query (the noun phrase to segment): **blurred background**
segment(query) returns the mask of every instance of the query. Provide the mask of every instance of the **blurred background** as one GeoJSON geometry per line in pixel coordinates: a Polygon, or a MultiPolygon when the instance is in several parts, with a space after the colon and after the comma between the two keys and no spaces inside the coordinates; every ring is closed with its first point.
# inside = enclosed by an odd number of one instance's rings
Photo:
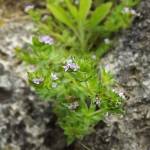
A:
{"type": "MultiPolygon", "coordinates": [[[[15,51],[16,47],[24,48],[28,47],[26,43],[30,41],[35,31],[36,26],[24,11],[25,4],[34,4],[36,8],[44,8],[45,5],[43,0],[0,0],[0,150],[85,150],[85,148],[81,145],[79,141],[75,142],[71,146],[67,146],[63,132],[56,124],[56,117],[51,111],[51,105],[47,102],[40,101],[32,89],[30,89],[26,82],[26,74],[25,65],[16,58],[15,51]]],[[[118,45],[106,55],[102,58],[101,62],[105,67],[115,75],[116,79],[120,84],[127,97],[125,104],[125,110],[126,112],[124,116],[108,116],[105,120],[100,122],[95,128],[95,132],[84,138],[82,142],[91,150],[150,150],[150,0],[142,0],[136,11],[140,13],[140,16],[134,19],[134,23],[130,29],[122,32],[120,35],[118,45]]]]}

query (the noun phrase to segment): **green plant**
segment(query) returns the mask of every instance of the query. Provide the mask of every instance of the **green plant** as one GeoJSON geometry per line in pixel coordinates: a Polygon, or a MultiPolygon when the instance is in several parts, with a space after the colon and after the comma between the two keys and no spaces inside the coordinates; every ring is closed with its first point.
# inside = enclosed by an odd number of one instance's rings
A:
{"type": "Polygon", "coordinates": [[[63,1],[55,0],[47,0],[47,7],[52,15],[48,14],[45,18],[41,20],[41,16],[48,12],[44,10],[32,10],[34,6],[29,6],[27,10],[39,27],[38,34],[39,38],[35,37],[27,50],[17,50],[18,56],[28,64],[34,66],[34,71],[29,70],[28,73],[29,81],[30,85],[34,87],[36,92],[40,95],[43,100],[51,101],[53,106],[53,110],[56,114],[58,118],[58,123],[62,129],[63,128],[69,144],[78,139],[82,139],[87,134],[91,133],[97,123],[104,118],[107,113],[123,113],[122,106],[123,94],[115,91],[116,83],[110,73],[106,71],[103,67],[99,67],[98,63],[98,58],[110,47],[111,43],[109,39],[112,37],[112,34],[123,28],[127,28],[131,22],[133,14],[137,13],[129,7],[134,7],[138,0],[124,0],[117,2],[113,0],[103,0],[99,1],[95,0],[82,0],[77,4],[70,0],[61,0],[63,1]],[[97,55],[92,54],[94,49],[97,55]],[[42,33],[45,36],[41,36],[42,33]]]}
{"type": "Polygon", "coordinates": [[[71,49],[80,51],[84,50],[89,51],[96,51],[101,53],[102,51],[105,52],[110,47],[111,43],[105,43],[105,39],[110,38],[108,39],[113,39],[113,33],[117,32],[121,29],[127,28],[131,23],[134,14],[130,11],[124,11],[125,8],[129,8],[129,9],[137,4],[139,0],[124,0],[117,2],[113,0],[99,0],[101,1],[93,0],[80,0],[77,5],[71,0],[56,1],[47,0],[47,13],[53,15],[47,15],[47,18],[43,22],[39,21],[44,13],[39,11],[40,10],[35,11],[31,11],[29,14],[34,18],[39,25],[39,33],[49,34],[57,41],[56,45],[58,45],[58,49],[60,47],[66,49],[71,49]]]}
{"type": "Polygon", "coordinates": [[[104,118],[107,113],[122,113],[122,99],[117,93],[112,90],[113,86],[116,84],[111,74],[105,71],[104,68],[98,69],[97,63],[96,59],[93,60],[89,54],[83,54],[83,56],[73,52],[71,54],[67,51],[59,50],[58,51],[52,46],[47,44],[41,43],[38,39],[34,38],[33,40],[32,51],[19,53],[19,57],[28,63],[33,65],[35,68],[35,72],[28,72],[29,79],[29,83],[35,88],[36,92],[40,95],[42,99],[47,101],[51,101],[53,105],[53,109],[56,114],[58,118],[58,123],[60,127],[64,129],[64,133],[67,137],[69,144],[76,139],[82,139],[84,136],[92,131],[94,126],[102,119],[104,118]]]}

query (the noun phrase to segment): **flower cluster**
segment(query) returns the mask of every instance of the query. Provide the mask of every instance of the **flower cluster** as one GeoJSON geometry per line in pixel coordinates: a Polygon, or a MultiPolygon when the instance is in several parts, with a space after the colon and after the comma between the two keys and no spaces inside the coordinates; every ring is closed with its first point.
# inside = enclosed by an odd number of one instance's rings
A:
{"type": "Polygon", "coordinates": [[[106,44],[110,44],[111,43],[110,39],[106,38],[104,40],[105,45],[106,44]]]}
{"type": "Polygon", "coordinates": [[[77,109],[79,106],[79,102],[77,101],[76,101],[72,102],[72,103],[68,105],[68,109],[73,110],[77,109]]]}
{"type": "Polygon", "coordinates": [[[58,80],[58,78],[56,73],[51,73],[51,76],[52,80],[55,80],[53,81],[58,80]]]}
{"type": "Polygon", "coordinates": [[[63,65],[65,72],[69,70],[73,71],[77,71],[79,68],[79,66],[75,63],[73,59],[68,59],[66,62],[65,66],[64,67],[63,65]]]}
{"type": "Polygon", "coordinates": [[[116,3],[112,0],[104,0],[101,2],[89,0],[48,0],[46,5],[48,9],[42,10],[38,9],[33,5],[27,5],[24,10],[27,13],[33,17],[39,27],[37,31],[42,34],[40,36],[32,38],[32,42],[30,45],[31,51],[24,51],[18,54],[24,61],[33,65],[28,72],[29,82],[41,97],[52,102],[52,107],[58,118],[57,120],[60,127],[64,129],[64,133],[67,137],[69,144],[78,139],[83,138],[84,135],[88,134],[95,125],[109,113],[122,113],[122,103],[125,96],[123,92],[112,88],[117,87],[110,70],[108,65],[104,68],[99,66],[99,58],[109,50],[113,44],[113,38],[116,32],[126,28],[130,25],[133,17],[141,15],[131,8],[137,0],[121,0],[116,3]],[[63,5],[60,5],[62,1],[63,5]]]}
{"type": "Polygon", "coordinates": [[[51,73],[51,78],[53,82],[52,83],[52,88],[56,88],[58,84],[54,81],[58,80],[58,77],[56,73],[51,73]]]}
{"type": "Polygon", "coordinates": [[[41,78],[36,78],[32,79],[32,82],[37,85],[41,84],[44,80],[44,78],[39,77],[41,78]]]}
{"type": "Polygon", "coordinates": [[[124,14],[130,14],[136,16],[140,16],[140,13],[138,13],[133,9],[126,7],[125,7],[122,12],[124,14]]]}
{"type": "Polygon", "coordinates": [[[121,91],[119,91],[115,89],[111,90],[118,95],[123,99],[125,99],[126,98],[123,92],[121,91]]]}
{"type": "Polygon", "coordinates": [[[39,39],[40,42],[45,44],[52,45],[54,44],[54,39],[51,37],[47,35],[42,35],[44,36],[40,36],[39,39]]]}
{"type": "Polygon", "coordinates": [[[96,97],[94,103],[99,106],[101,103],[101,99],[100,101],[99,97],[96,97]]]}

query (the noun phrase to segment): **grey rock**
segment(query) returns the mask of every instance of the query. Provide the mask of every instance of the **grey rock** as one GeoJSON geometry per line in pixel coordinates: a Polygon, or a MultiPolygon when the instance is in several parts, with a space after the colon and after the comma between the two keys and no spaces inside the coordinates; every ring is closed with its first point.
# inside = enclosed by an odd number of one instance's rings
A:
{"type": "Polygon", "coordinates": [[[2,88],[7,91],[11,91],[13,86],[13,85],[10,78],[9,78],[8,74],[7,74],[0,76],[0,86],[1,90],[2,88]]]}
{"type": "Polygon", "coordinates": [[[3,75],[4,73],[4,68],[3,64],[0,63],[0,75],[3,75]]]}

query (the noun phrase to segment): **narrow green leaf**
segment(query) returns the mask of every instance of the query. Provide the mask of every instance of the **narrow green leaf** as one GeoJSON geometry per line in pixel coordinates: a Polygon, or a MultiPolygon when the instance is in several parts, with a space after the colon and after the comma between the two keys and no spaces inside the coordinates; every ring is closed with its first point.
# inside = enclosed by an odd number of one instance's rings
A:
{"type": "Polygon", "coordinates": [[[69,28],[73,29],[73,26],[71,21],[67,14],[67,12],[61,7],[54,5],[50,4],[47,6],[48,8],[57,20],[63,23],[69,27],[69,28]]]}
{"type": "Polygon", "coordinates": [[[90,20],[89,19],[88,26],[89,28],[93,28],[99,24],[107,15],[109,13],[112,6],[112,3],[110,2],[106,3],[105,3],[99,6],[93,13],[90,20]]]}
{"type": "Polygon", "coordinates": [[[122,3],[123,5],[131,7],[136,5],[141,1],[139,0],[123,0],[122,3]]]}
{"type": "Polygon", "coordinates": [[[72,4],[70,0],[65,0],[67,6],[69,10],[74,18],[77,18],[77,8],[72,4]]]}
{"type": "Polygon", "coordinates": [[[79,18],[82,22],[85,18],[86,19],[87,16],[92,4],[92,0],[80,0],[80,4],[79,13],[79,18]]]}

